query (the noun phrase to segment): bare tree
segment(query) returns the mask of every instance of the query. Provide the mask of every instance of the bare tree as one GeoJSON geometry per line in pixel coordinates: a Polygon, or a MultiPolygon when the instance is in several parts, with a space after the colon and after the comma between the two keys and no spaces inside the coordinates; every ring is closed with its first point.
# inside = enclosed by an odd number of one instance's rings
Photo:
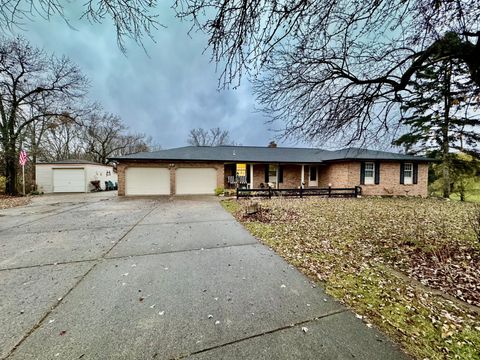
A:
{"type": "MultiPolygon", "coordinates": [[[[155,11],[158,4],[156,0],[100,0],[96,1],[92,0],[88,0],[83,3],[83,11],[81,18],[93,23],[99,23],[105,21],[106,18],[110,18],[113,22],[116,32],[118,45],[123,52],[125,52],[125,38],[130,38],[141,45],[144,36],[152,37],[152,31],[163,25],[158,23],[155,11]]],[[[47,20],[54,16],[59,16],[68,22],[68,18],[66,14],[66,7],[72,6],[72,2],[67,0],[17,0],[13,1],[2,1],[0,4],[0,29],[11,28],[18,26],[22,26],[36,16],[47,20]]]]}
{"type": "Polygon", "coordinates": [[[223,130],[217,127],[218,128],[212,128],[208,130],[201,128],[196,128],[191,130],[188,136],[187,142],[193,146],[209,146],[230,145],[234,145],[234,142],[230,140],[230,138],[228,130],[223,130]]]}
{"type": "Polygon", "coordinates": [[[84,137],[86,144],[85,152],[87,157],[94,161],[101,163],[107,163],[109,157],[123,155],[127,153],[143,151],[149,150],[145,134],[137,134],[127,133],[128,129],[119,116],[111,114],[95,114],[90,116],[84,124],[84,137]]]}
{"type": "Polygon", "coordinates": [[[292,1],[262,0],[177,0],[175,6],[180,17],[194,20],[194,25],[209,34],[209,45],[213,51],[213,60],[225,65],[220,79],[222,87],[237,82],[245,71],[256,79],[255,90],[262,107],[274,119],[286,121],[285,134],[313,141],[347,134],[353,140],[368,133],[375,137],[380,130],[389,129],[398,123],[398,105],[402,100],[402,94],[409,91],[408,83],[422,67],[449,57],[467,65],[470,75],[478,90],[480,83],[480,2],[470,0],[408,0],[402,1],[380,0],[344,0],[292,1]]]}
{"type": "Polygon", "coordinates": [[[89,83],[77,67],[66,57],[58,58],[46,54],[41,50],[33,47],[23,39],[19,37],[11,40],[0,39],[0,142],[4,155],[3,171],[6,177],[6,193],[11,194],[16,194],[17,158],[18,142],[29,125],[59,115],[75,117],[75,104],[85,95],[89,83]]]}
{"type": "Polygon", "coordinates": [[[80,159],[85,157],[85,141],[83,135],[83,128],[77,121],[73,121],[70,117],[59,116],[49,122],[44,133],[43,140],[40,144],[39,149],[39,157],[46,161],[55,161],[73,158],[80,159]]]}

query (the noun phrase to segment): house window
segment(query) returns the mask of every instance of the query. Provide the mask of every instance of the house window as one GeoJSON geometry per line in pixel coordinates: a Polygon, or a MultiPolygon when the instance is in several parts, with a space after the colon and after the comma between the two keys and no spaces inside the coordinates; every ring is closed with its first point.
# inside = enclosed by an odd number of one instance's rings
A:
{"type": "Polygon", "coordinates": [[[365,180],[365,184],[374,184],[375,182],[374,176],[375,172],[375,163],[373,162],[366,162],[365,165],[365,170],[364,174],[365,180]]]}
{"type": "Polygon", "coordinates": [[[278,166],[276,165],[269,165],[268,170],[268,182],[276,186],[277,182],[277,174],[278,166]]]}
{"type": "Polygon", "coordinates": [[[404,166],[404,184],[413,184],[413,164],[411,163],[405,163],[404,166]]]}

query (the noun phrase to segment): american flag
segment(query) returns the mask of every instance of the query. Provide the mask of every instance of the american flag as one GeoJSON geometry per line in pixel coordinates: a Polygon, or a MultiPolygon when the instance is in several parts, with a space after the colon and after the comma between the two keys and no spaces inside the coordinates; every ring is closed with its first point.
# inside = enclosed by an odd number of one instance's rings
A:
{"type": "Polygon", "coordinates": [[[21,150],[19,156],[19,161],[20,165],[25,166],[28,160],[27,152],[25,150],[21,150]]]}

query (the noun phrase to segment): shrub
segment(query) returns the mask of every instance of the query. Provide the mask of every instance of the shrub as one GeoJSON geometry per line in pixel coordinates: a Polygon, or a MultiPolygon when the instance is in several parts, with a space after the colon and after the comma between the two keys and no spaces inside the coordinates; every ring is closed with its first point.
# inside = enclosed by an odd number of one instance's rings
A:
{"type": "Polygon", "coordinates": [[[4,176],[0,176],[0,194],[1,194],[5,193],[6,181],[6,177],[4,176]]]}
{"type": "Polygon", "coordinates": [[[235,196],[236,194],[236,189],[225,189],[224,192],[224,196],[235,196]]]}
{"type": "Polygon", "coordinates": [[[215,188],[215,195],[218,196],[223,195],[224,193],[224,188],[222,187],[219,187],[215,188]]]}

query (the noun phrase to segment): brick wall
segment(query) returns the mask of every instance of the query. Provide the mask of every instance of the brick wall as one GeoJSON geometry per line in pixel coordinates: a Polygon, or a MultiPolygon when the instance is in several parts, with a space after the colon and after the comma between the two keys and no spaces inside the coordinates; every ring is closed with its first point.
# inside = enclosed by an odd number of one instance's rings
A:
{"type": "Polygon", "coordinates": [[[280,183],[280,188],[296,188],[300,187],[301,183],[301,165],[283,165],[283,183],[280,183]]]}
{"type": "Polygon", "coordinates": [[[254,164],[253,167],[253,188],[259,188],[261,183],[265,183],[265,164],[254,164]]]}
{"type": "MultiPolygon", "coordinates": [[[[283,171],[283,182],[279,184],[279,188],[298,188],[301,184],[301,165],[282,165],[283,171]]],[[[253,169],[253,188],[259,188],[261,183],[265,184],[265,164],[254,164],[253,169]]]]}
{"type": "Polygon", "coordinates": [[[118,195],[123,196],[125,195],[125,170],[129,167],[153,167],[170,168],[170,193],[175,194],[176,185],[175,180],[175,170],[178,168],[215,168],[217,171],[217,187],[224,187],[224,164],[217,162],[143,162],[123,162],[117,165],[118,185],[118,195]]]}
{"type": "MultiPolygon", "coordinates": [[[[418,163],[418,180],[417,184],[404,185],[400,184],[400,162],[380,162],[380,183],[377,185],[361,185],[363,195],[396,195],[400,196],[405,195],[421,196],[426,197],[428,194],[428,164],[418,163]]],[[[324,165],[319,167],[319,187],[327,187],[329,183],[334,187],[352,187],[360,185],[360,162],[343,162],[324,165]]]]}

